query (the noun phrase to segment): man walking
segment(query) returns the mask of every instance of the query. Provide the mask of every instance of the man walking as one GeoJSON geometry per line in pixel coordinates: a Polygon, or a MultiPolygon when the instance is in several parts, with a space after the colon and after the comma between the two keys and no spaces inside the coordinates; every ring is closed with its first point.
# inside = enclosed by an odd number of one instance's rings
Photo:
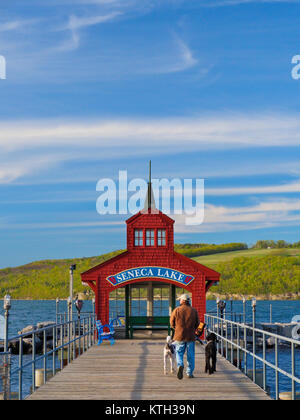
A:
{"type": "Polygon", "coordinates": [[[200,323],[198,314],[195,308],[191,307],[189,294],[182,294],[179,299],[181,305],[173,310],[170,320],[170,326],[176,331],[173,338],[176,344],[177,375],[178,379],[182,379],[184,366],[183,358],[186,350],[187,354],[187,366],[186,373],[188,378],[194,378],[193,373],[195,365],[195,331],[200,323]]]}

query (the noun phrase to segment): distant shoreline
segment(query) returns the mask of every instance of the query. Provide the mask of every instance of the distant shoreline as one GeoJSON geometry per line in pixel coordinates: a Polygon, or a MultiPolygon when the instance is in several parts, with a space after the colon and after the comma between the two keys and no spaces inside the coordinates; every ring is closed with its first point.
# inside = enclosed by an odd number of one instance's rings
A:
{"type": "Polygon", "coordinates": [[[226,300],[230,300],[230,299],[238,301],[242,301],[245,296],[246,300],[250,300],[255,297],[258,300],[270,301],[274,300],[283,301],[296,301],[300,300],[300,293],[291,293],[275,295],[257,295],[251,294],[247,295],[237,294],[223,294],[208,292],[206,296],[207,301],[208,300],[214,300],[218,297],[219,299],[226,300]]]}
{"type": "MultiPolygon", "coordinates": [[[[215,300],[218,298],[222,300],[228,300],[232,299],[234,301],[242,301],[244,296],[248,302],[253,298],[262,301],[296,301],[300,300],[300,293],[296,294],[276,295],[255,295],[251,294],[247,295],[237,294],[222,294],[212,293],[208,292],[206,298],[207,301],[215,300]]],[[[25,298],[16,298],[11,300],[16,301],[56,301],[56,298],[43,299],[43,298],[39,299],[35,299],[29,297],[25,298]]],[[[59,298],[60,301],[67,301],[68,298],[59,298]]],[[[92,301],[92,299],[83,299],[86,301],[92,301]]],[[[146,300],[146,297],[142,299],[142,300],[146,300]]],[[[125,300],[123,299],[116,299],[119,300],[125,300]]],[[[117,300],[115,299],[109,299],[112,300],[117,300]]],[[[167,300],[167,298],[162,300],[167,300]]],[[[0,299],[0,301],[2,300],[4,299],[0,299]]]]}

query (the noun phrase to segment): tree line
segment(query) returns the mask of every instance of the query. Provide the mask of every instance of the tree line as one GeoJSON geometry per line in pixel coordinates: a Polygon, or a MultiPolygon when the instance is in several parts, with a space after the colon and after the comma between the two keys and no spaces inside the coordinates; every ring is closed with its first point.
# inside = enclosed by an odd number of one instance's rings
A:
{"type": "Polygon", "coordinates": [[[188,257],[196,257],[200,256],[220,253],[233,251],[244,250],[248,249],[247,244],[243,243],[228,243],[226,244],[182,244],[184,245],[179,244],[175,244],[174,248],[176,252],[178,252],[188,257]]]}
{"type": "Polygon", "coordinates": [[[299,241],[292,243],[287,242],[284,240],[276,240],[278,241],[270,240],[258,240],[253,247],[253,248],[258,249],[273,249],[292,248],[300,248],[300,241],[299,241]]]}

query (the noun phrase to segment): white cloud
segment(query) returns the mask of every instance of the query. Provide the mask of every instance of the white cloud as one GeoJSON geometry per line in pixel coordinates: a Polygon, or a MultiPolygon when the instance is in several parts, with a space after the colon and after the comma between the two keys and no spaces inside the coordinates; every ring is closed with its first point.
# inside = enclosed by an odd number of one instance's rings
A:
{"type": "Polygon", "coordinates": [[[205,189],[205,195],[210,196],[222,196],[243,195],[247,195],[251,194],[255,195],[260,194],[272,194],[293,193],[300,192],[300,180],[297,181],[280,185],[265,186],[245,187],[220,188],[209,188],[205,189]]]}
{"type": "Polygon", "coordinates": [[[265,201],[253,206],[235,207],[218,206],[210,204],[205,204],[205,214],[203,224],[192,226],[185,225],[185,215],[171,215],[176,222],[175,232],[180,233],[220,232],[226,231],[245,230],[251,230],[264,229],[273,227],[296,226],[300,224],[300,199],[289,200],[282,199],[277,201],[265,201]]]}
{"type": "MultiPolygon", "coordinates": [[[[39,172],[64,162],[76,160],[80,161],[93,159],[134,157],[149,155],[165,155],[207,150],[219,150],[276,147],[295,147],[300,145],[300,120],[298,116],[274,115],[256,116],[224,115],[189,118],[178,118],[85,120],[80,121],[66,120],[20,121],[0,122],[0,182],[10,182],[30,174],[39,172]],[[21,156],[16,159],[16,152],[21,156]]],[[[206,189],[206,195],[229,195],[284,193],[300,192],[300,181],[287,184],[253,187],[211,188],[206,189]]],[[[299,162],[291,161],[268,167],[263,165],[258,171],[255,167],[245,168],[240,163],[240,170],[229,168],[224,163],[223,174],[229,170],[227,175],[236,176],[245,173],[286,173],[299,175],[299,162]]],[[[220,169],[214,168],[214,176],[222,176],[220,169]]],[[[205,176],[205,167],[200,175],[205,176]]],[[[187,177],[186,171],[182,176],[187,177]]]]}
{"type": "Polygon", "coordinates": [[[39,229],[58,229],[95,228],[99,227],[106,228],[106,227],[110,229],[115,228],[124,227],[124,221],[114,222],[110,221],[106,221],[100,222],[95,221],[89,222],[76,221],[72,222],[48,222],[26,223],[8,223],[6,222],[0,225],[0,229],[17,230],[22,229],[26,230],[39,229]]]}
{"type": "Polygon", "coordinates": [[[79,29],[85,28],[107,22],[112,21],[123,13],[116,11],[118,12],[112,12],[108,14],[104,15],[94,15],[81,17],[73,14],[70,16],[67,24],[59,28],[58,27],[58,31],[69,31],[70,35],[68,38],[55,47],[51,47],[47,52],[62,52],[73,51],[80,47],[80,36],[79,29]]]}
{"type": "Polygon", "coordinates": [[[116,119],[93,121],[71,122],[64,122],[56,120],[42,122],[38,121],[0,123],[0,147],[5,151],[43,147],[57,147],[70,146],[86,148],[91,147],[107,147],[111,149],[126,144],[130,151],[130,147],[137,147],[143,154],[143,150],[148,144],[150,148],[162,150],[176,147],[177,151],[184,150],[189,146],[189,150],[236,148],[300,146],[300,120],[298,116],[275,115],[255,116],[246,116],[237,115],[215,117],[152,119],[116,119]]]}
{"type": "Polygon", "coordinates": [[[26,19],[28,20],[23,19],[19,19],[19,20],[8,21],[6,22],[0,23],[0,32],[4,32],[15,31],[19,29],[23,29],[25,27],[35,24],[41,20],[39,19],[26,19]]]}
{"type": "MultiPolygon", "coordinates": [[[[183,71],[193,67],[197,65],[198,61],[193,55],[192,51],[185,42],[176,35],[174,37],[175,39],[176,53],[173,54],[173,56],[167,56],[167,60],[168,62],[164,65],[159,63],[155,66],[149,66],[148,72],[155,73],[161,73],[159,74],[168,73],[174,73],[183,71]]],[[[208,70],[206,68],[202,68],[200,72],[204,73],[208,70]]],[[[142,72],[147,72],[143,68],[142,72]]]]}
{"type": "Polygon", "coordinates": [[[75,30],[86,27],[97,25],[97,24],[106,22],[114,20],[114,19],[123,14],[120,12],[113,12],[111,13],[106,15],[92,16],[80,17],[73,15],[70,16],[69,21],[66,27],[66,29],[75,30]]]}

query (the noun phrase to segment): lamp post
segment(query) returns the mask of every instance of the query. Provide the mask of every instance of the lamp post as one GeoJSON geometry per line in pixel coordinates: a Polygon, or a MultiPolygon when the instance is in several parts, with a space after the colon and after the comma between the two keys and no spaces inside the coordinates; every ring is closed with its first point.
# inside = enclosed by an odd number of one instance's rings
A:
{"type": "Polygon", "coordinates": [[[223,320],[224,309],[225,311],[226,306],[226,302],[222,300],[219,300],[218,305],[218,307],[220,311],[220,316],[223,320]]]}
{"type": "Polygon", "coordinates": [[[217,311],[217,319],[219,316],[219,304],[220,300],[218,296],[216,299],[217,311]]]}
{"type": "Polygon", "coordinates": [[[252,301],[252,320],[253,328],[255,328],[256,320],[256,298],[253,298],[252,301]]]}
{"type": "Polygon", "coordinates": [[[243,321],[245,325],[246,319],[246,306],[245,308],[246,303],[246,299],[243,295],[243,321]]]}
{"type": "Polygon", "coordinates": [[[80,320],[80,313],[83,306],[83,300],[79,299],[78,296],[79,295],[76,295],[75,306],[77,310],[78,314],[78,320],[80,320]]]}
{"type": "Polygon", "coordinates": [[[70,296],[67,298],[68,314],[68,321],[71,321],[71,317],[72,305],[72,298],[70,296]]]}
{"type": "Polygon", "coordinates": [[[5,322],[4,341],[4,352],[7,352],[8,350],[8,326],[9,310],[11,307],[11,298],[9,294],[6,294],[4,297],[4,303],[3,305],[5,313],[5,322]]]}
{"type": "Polygon", "coordinates": [[[58,322],[58,310],[59,302],[59,298],[56,298],[56,325],[58,322]]]}
{"type": "Polygon", "coordinates": [[[70,318],[71,321],[72,309],[73,292],[73,273],[75,269],[76,271],[76,264],[72,264],[74,265],[70,265],[70,279],[69,292],[69,296],[71,300],[70,318]]]}
{"type": "Polygon", "coordinates": [[[95,315],[95,299],[93,296],[92,301],[92,307],[93,315],[95,315]]]}

